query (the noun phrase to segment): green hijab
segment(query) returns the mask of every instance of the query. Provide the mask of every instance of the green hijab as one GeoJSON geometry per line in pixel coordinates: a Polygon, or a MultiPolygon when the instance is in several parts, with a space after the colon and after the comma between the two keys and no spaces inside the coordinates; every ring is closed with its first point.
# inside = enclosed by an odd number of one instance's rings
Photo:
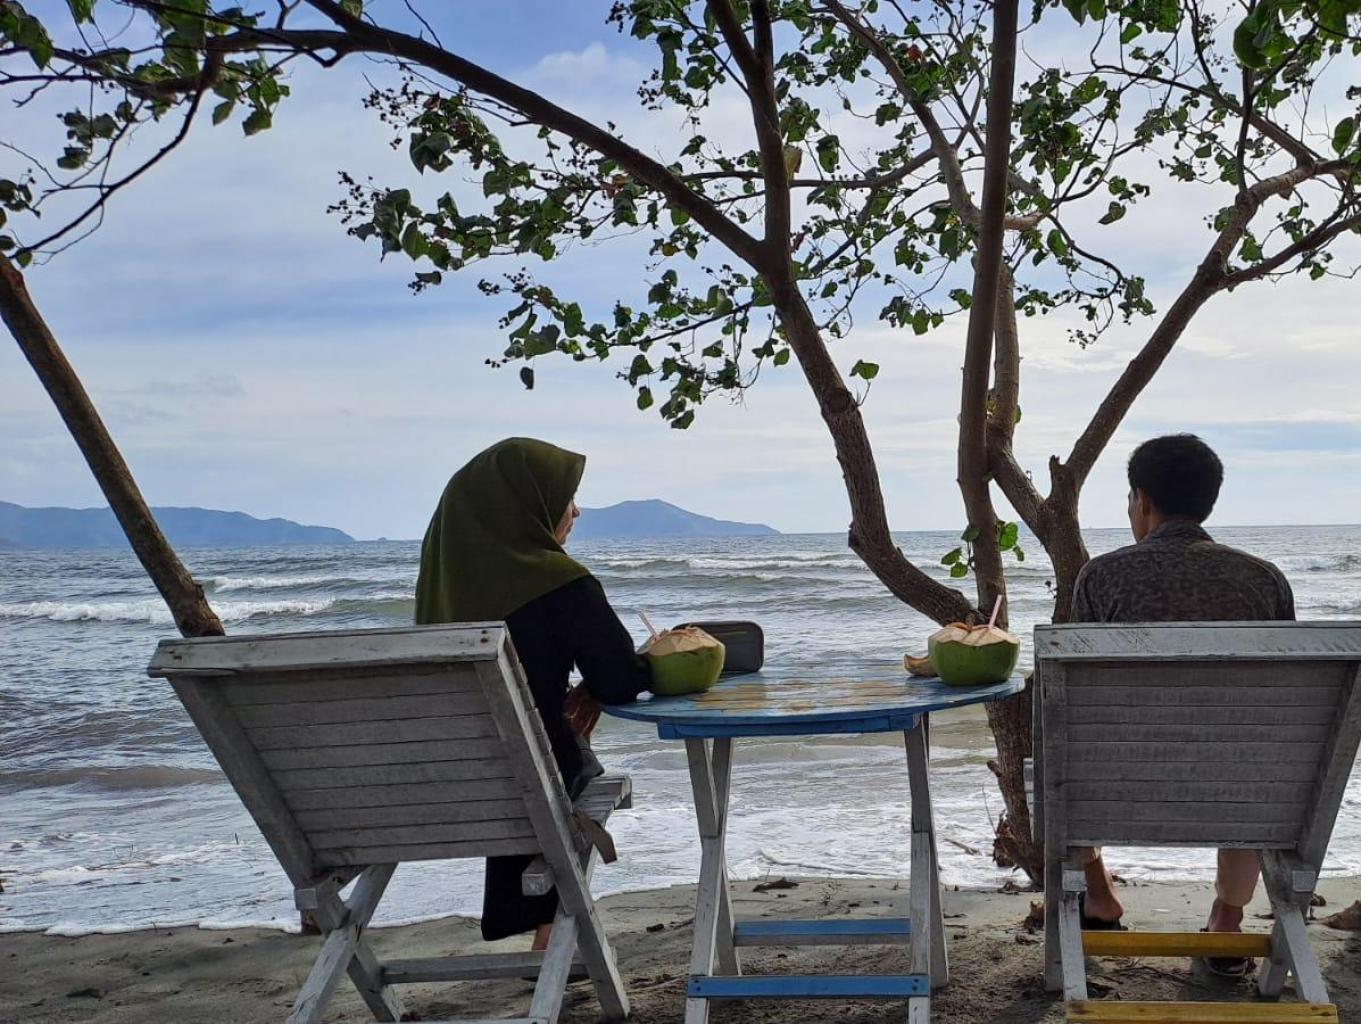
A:
{"type": "Polygon", "coordinates": [[[553,534],[574,496],[584,471],[585,457],[532,438],[509,438],[479,453],[450,479],[424,538],[416,594],[416,624],[501,620],[530,601],[590,573],[565,553],[553,534]]]}

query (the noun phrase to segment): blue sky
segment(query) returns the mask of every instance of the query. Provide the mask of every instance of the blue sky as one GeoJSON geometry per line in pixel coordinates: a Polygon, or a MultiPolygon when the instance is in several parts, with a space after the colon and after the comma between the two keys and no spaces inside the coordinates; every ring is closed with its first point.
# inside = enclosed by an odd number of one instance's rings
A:
{"type": "MultiPolygon", "coordinates": [[[[29,272],[30,287],[102,411],[152,503],[228,508],[338,526],[362,537],[418,537],[447,476],[480,447],[511,433],[543,437],[588,454],[583,504],[658,496],[712,516],[765,521],[789,531],[841,531],[849,516],[830,442],[794,365],[767,374],[740,406],[714,399],[685,433],[637,410],[613,367],[539,359],[535,391],[483,363],[504,345],[495,324],[503,308],[477,295],[472,274],[413,298],[404,286],[411,269],[349,239],[324,209],[339,196],[338,170],[373,174],[436,195],[449,181],[419,181],[385,145],[389,134],[359,105],[374,67],[357,62],[341,72],[298,71],[271,132],[245,140],[235,126],[199,130],[185,148],[115,204],[102,231],[53,263],[29,272]]],[[[1238,524],[1361,522],[1361,348],[1356,341],[1361,309],[1356,282],[1258,284],[1214,299],[1195,321],[1096,469],[1083,500],[1084,522],[1095,527],[1123,521],[1123,462],[1134,442],[1153,433],[1194,429],[1221,451],[1229,474],[1215,522],[1238,524]]],[[[675,137],[665,121],[638,109],[632,92],[651,54],[604,23],[608,4],[429,5],[445,18],[437,27],[467,55],[591,115],[613,117],[635,145],[665,155],[675,137]]],[[[887,330],[862,315],[855,332],[833,349],[844,370],[863,357],[883,366],[865,407],[896,529],[955,528],[964,518],[952,478],[963,322],[921,338],[887,330]]],[[[1049,454],[1064,452],[1150,327],[1116,330],[1085,352],[1066,341],[1067,317],[1023,321],[1023,397],[1018,452],[1042,482],[1049,454]]],[[[76,449],[16,349],[0,345],[0,498],[27,504],[98,504],[102,501],[76,449]]],[[[1121,225],[1111,237],[1127,267],[1146,276],[1160,308],[1191,272],[1206,243],[1198,197],[1183,190],[1121,225]]],[[[580,251],[552,271],[556,283],[602,310],[643,281],[638,252],[627,244],[580,251]]]]}

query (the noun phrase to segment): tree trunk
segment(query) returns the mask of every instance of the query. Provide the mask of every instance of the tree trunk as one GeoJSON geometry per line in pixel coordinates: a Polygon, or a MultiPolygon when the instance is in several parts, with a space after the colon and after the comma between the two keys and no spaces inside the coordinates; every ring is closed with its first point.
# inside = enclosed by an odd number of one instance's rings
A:
{"type": "Polygon", "coordinates": [[[171,611],[180,633],[187,637],[222,635],[225,631],[203,593],[169,545],[142,496],[126,464],[76,374],[28,294],[22,274],[7,260],[0,259],[0,314],[64,420],[139,559],[171,611]]]}
{"type": "MultiPolygon", "coordinates": [[[[988,437],[988,396],[1000,292],[1004,277],[1002,266],[1011,138],[1011,117],[1017,37],[1017,0],[1000,0],[995,4],[985,146],[985,160],[978,243],[963,376],[958,455],[958,480],[974,540],[974,558],[980,610],[987,612],[1006,594],[1005,577],[998,541],[997,518],[991,495],[988,437]]],[[[997,746],[997,759],[989,764],[998,779],[1006,807],[1005,817],[999,824],[994,853],[998,860],[1017,864],[1033,879],[1042,876],[1042,856],[1033,840],[1024,787],[1024,760],[1031,755],[1031,700],[1028,688],[1025,694],[987,706],[987,715],[997,746]]],[[[997,399],[1008,419],[1014,417],[1015,380],[999,378],[997,399]]],[[[1003,378],[1008,376],[1013,361],[1009,356],[999,360],[1003,378]]],[[[1014,324],[1003,324],[1004,330],[1014,331],[1014,324]]]]}

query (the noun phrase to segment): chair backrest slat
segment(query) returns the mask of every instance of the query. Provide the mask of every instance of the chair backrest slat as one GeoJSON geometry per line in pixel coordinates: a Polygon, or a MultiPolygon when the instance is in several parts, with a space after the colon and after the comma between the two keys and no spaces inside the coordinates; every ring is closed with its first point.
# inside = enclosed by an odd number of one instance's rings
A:
{"type": "MultiPolygon", "coordinates": [[[[1340,721],[1358,705],[1351,699],[1361,655],[1361,623],[1239,624],[1038,626],[1036,640],[1042,734],[1047,738],[1042,778],[1045,819],[1057,813],[1069,845],[1167,845],[1295,849],[1311,827],[1319,809],[1316,796],[1330,762],[1336,762],[1340,721]]],[[[1340,756],[1355,760],[1356,743],[1340,756]]]]}
{"type": "Polygon", "coordinates": [[[202,730],[226,774],[258,821],[288,819],[277,831],[288,836],[295,865],[303,849],[310,871],[406,861],[542,852],[545,837],[535,823],[545,802],[567,802],[553,766],[542,729],[525,730],[520,720],[504,721],[505,694],[514,692],[519,706],[534,706],[503,625],[473,624],[397,629],[163,642],[150,669],[152,675],[167,677],[225,724],[216,731],[236,738],[233,751],[202,730]],[[535,798],[536,816],[526,806],[526,786],[545,790],[535,798]]]}

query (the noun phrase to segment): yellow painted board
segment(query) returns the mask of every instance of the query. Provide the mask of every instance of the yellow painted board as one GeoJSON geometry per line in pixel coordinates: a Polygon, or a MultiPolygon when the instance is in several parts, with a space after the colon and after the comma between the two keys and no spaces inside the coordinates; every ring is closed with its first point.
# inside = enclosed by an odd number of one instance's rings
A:
{"type": "Polygon", "coordinates": [[[1088,956],[1223,957],[1264,957],[1270,955],[1270,938],[1268,934],[1195,932],[1177,933],[1170,932],[1106,931],[1084,931],[1082,935],[1084,951],[1088,956]]]}
{"type": "Polygon", "coordinates": [[[1278,1003],[1176,1002],[1141,1002],[1114,1000],[1098,1001],[1075,1001],[1068,1004],[1068,1021],[1074,1024],[1338,1024],[1337,1007],[1332,1004],[1278,1003]]]}

